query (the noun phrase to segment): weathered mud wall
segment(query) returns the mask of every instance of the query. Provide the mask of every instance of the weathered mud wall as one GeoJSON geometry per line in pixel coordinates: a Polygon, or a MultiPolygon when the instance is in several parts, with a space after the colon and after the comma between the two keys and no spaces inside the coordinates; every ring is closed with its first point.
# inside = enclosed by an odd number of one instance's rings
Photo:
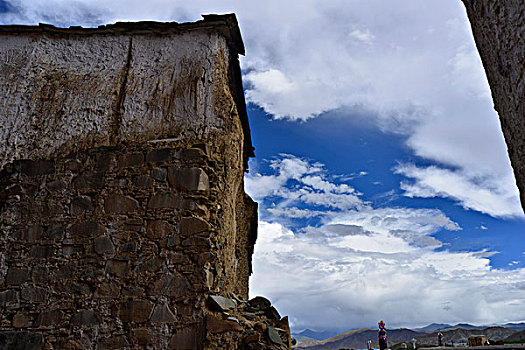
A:
{"type": "Polygon", "coordinates": [[[3,96],[0,105],[0,350],[24,345],[26,349],[192,349],[247,346],[264,347],[264,332],[272,332],[275,348],[288,346],[287,322],[267,306],[246,310],[234,320],[227,319],[248,296],[248,280],[257,226],[256,204],[244,193],[243,176],[249,156],[253,156],[237,57],[243,50],[235,16],[208,16],[204,21],[188,24],[130,23],[92,29],[12,26],[0,27],[0,88],[3,96]],[[266,311],[284,330],[285,346],[270,323],[261,321],[266,311]],[[225,296],[234,305],[223,310],[210,302],[209,295],[225,296]],[[247,324],[257,317],[261,330],[257,337],[247,324]]]}
{"type": "Polygon", "coordinates": [[[483,63],[491,89],[494,106],[500,117],[500,121],[507,145],[510,158],[514,171],[521,198],[522,205],[525,210],[525,2],[521,0],[462,0],[466,8],[474,36],[475,41],[483,63]]]}

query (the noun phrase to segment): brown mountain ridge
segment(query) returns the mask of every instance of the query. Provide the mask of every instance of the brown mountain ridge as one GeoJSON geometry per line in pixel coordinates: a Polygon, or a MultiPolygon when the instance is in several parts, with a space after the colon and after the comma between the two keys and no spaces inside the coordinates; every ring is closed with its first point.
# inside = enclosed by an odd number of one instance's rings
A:
{"type": "MultiPolygon", "coordinates": [[[[372,340],[373,347],[378,348],[377,335],[377,330],[368,328],[364,328],[341,333],[335,336],[321,341],[309,340],[299,343],[293,348],[299,350],[338,350],[342,348],[362,349],[365,348],[368,340],[372,340]]],[[[498,326],[499,327],[489,327],[481,329],[466,329],[457,327],[442,331],[444,336],[442,340],[446,343],[462,343],[467,342],[469,336],[483,334],[490,340],[506,340],[515,337],[515,334],[522,333],[517,331],[498,326]]],[[[391,347],[397,343],[406,342],[410,342],[414,337],[419,345],[437,345],[437,332],[420,331],[416,331],[409,329],[404,328],[388,330],[388,342],[391,347]]]]}

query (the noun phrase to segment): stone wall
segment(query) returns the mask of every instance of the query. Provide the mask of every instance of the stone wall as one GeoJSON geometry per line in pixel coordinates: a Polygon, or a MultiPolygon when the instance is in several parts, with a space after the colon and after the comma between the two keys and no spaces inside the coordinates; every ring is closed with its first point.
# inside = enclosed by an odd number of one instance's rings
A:
{"type": "Polygon", "coordinates": [[[26,349],[143,349],[262,348],[289,348],[289,325],[271,306],[257,302],[246,303],[252,254],[257,232],[257,206],[244,192],[243,179],[248,157],[253,155],[237,56],[243,49],[235,16],[206,16],[204,21],[188,24],[132,23],[101,27],[97,29],[9,26],[0,28],[0,87],[2,91],[0,139],[0,349],[19,348],[23,343],[26,349]],[[212,302],[218,298],[233,304],[225,309],[212,302]]]}
{"type": "Polygon", "coordinates": [[[498,113],[520,194],[523,208],[525,209],[525,2],[521,0],[462,0],[466,8],[474,36],[475,41],[484,66],[491,89],[495,109],[498,113]]]}

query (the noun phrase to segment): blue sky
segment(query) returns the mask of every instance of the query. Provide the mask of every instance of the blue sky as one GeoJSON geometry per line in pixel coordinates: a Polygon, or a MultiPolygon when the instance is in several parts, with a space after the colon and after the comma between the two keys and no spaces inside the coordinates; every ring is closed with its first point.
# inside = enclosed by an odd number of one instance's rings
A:
{"type": "Polygon", "coordinates": [[[364,0],[213,1],[135,0],[0,0],[0,22],[91,26],[123,20],[195,21],[204,13],[237,13],[247,52],[241,63],[256,155],[245,178],[247,192],[260,203],[259,237],[254,256],[254,273],[250,281],[251,294],[268,296],[282,314],[289,315],[293,329],[340,330],[373,325],[381,318],[391,327],[420,326],[433,322],[486,324],[525,320],[525,223],[499,123],[461,1],[457,0],[364,0]]]}
{"type": "MultiPolygon", "coordinates": [[[[271,174],[267,160],[277,158],[282,154],[288,154],[315,161],[322,162],[331,173],[349,175],[353,178],[344,182],[350,184],[363,193],[363,197],[377,207],[390,206],[417,208],[438,208],[446,215],[461,226],[462,232],[441,230],[433,235],[447,245],[440,249],[448,249],[452,251],[495,251],[499,253],[490,257],[491,267],[504,269],[516,269],[525,259],[523,242],[525,229],[525,223],[523,219],[513,217],[501,219],[473,210],[466,210],[456,201],[439,197],[425,198],[412,198],[404,196],[400,186],[405,177],[392,171],[400,162],[430,165],[432,163],[414,156],[405,145],[406,137],[384,133],[363,121],[349,123],[345,116],[335,113],[301,123],[291,122],[287,120],[276,120],[252,103],[249,107],[250,123],[257,152],[257,156],[250,166],[253,172],[271,174]]],[[[293,227],[319,224],[319,217],[294,220],[293,227]]],[[[263,203],[261,216],[262,220],[273,217],[264,213],[264,209],[272,203],[263,203]]]]}

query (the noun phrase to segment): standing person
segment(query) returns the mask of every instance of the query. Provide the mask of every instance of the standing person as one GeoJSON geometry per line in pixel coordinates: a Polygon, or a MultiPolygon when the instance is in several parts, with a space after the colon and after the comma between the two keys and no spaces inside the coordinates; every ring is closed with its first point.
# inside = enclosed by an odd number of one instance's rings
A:
{"type": "Polygon", "coordinates": [[[382,320],[378,324],[379,327],[378,336],[380,350],[384,350],[388,347],[387,344],[387,338],[385,324],[382,320]]]}
{"type": "Polygon", "coordinates": [[[438,346],[442,346],[443,332],[442,334],[441,330],[438,330],[437,337],[438,335],[438,346]]]}
{"type": "Polygon", "coordinates": [[[368,350],[372,350],[372,341],[369,339],[367,342],[367,348],[368,350]]]}

